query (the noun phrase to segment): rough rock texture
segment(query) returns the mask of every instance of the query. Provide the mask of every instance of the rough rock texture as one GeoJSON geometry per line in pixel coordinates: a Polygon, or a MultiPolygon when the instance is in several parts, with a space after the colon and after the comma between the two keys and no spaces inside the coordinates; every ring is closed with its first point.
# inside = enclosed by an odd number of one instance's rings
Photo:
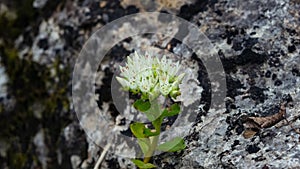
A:
{"type": "MultiPolygon", "coordinates": [[[[195,109],[188,109],[188,112],[195,113],[194,122],[185,138],[188,147],[180,153],[164,153],[154,157],[153,163],[162,168],[296,168],[300,166],[300,148],[299,144],[300,112],[299,102],[300,98],[299,84],[300,78],[300,2],[296,0],[272,0],[262,1],[256,0],[244,1],[240,0],[230,1],[221,0],[177,1],[162,0],[136,3],[136,1],[126,0],[93,1],[89,0],[77,1],[49,1],[27,0],[17,5],[6,0],[0,3],[0,9],[12,9],[11,12],[0,12],[0,129],[0,168],[92,168],[102,151],[102,147],[97,146],[84,132],[80,125],[71,102],[71,84],[72,70],[77,57],[83,45],[93,33],[104,25],[123,16],[143,11],[158,11],[174,14],[196,24],[212,43],[222,61],[226,76],[226,96],[224,109],[209,109],[211,102],[211,88],[214,84],[209,80],[205,66],[199,57],[180,41],[160,35],[145,35],[128,38],[114,46],[107,54],[99,69],[95,82],[96,96],[95,100],[102,111],[108,118],[114,127],[126,134],[128,124],[135,118],[130,116],[128,106],[125,113],[118,111],[111,100],[111,79],[115,72],[116,65],[134,50],[149,50],[172,57],[171,51],[187,67],[195,81],[184,87],[188,94],[191,85],[202,95],[195,94],[185,99],[191,102],[198,101],[195,109]],[[289,125],[284,120],[268,128],[262,128],[249,138],[244,138],[246,130],[244,117],[260,117],[278,114],[281,102],[286,102],[286,115],[289,125]]],[[[109,151],[102,164],[102,168],[136,168],[129,160],[109,151]]],[[[187,31],[191,29],[173,25],[174,29],[187,31]]],[[[193,36],[193,31],[183,36],[193,36]]],[[[156,22],[164,20],[158,16],[156,22]]],[[[178,132],[188,130],[182,127],[178,132]]],[[[124,24],[126,29],[133,26],[124,24]]],[[[122,30],[121,26],[115,30],[122,30]]]]}

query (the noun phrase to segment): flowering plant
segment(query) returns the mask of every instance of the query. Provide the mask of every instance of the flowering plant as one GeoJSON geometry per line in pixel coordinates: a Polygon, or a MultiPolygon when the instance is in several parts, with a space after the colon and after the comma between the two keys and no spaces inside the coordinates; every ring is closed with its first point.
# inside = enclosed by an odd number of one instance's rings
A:
{"type": "Polygon", "coordinates": [[[140,55],[136,52],[132,55],[127,57],[127,62],[124,67],[120,66],[121,77],[116,77],[117,81],[122,85],[123,89],[136,94],[140,94],[141,98],[135,101],[133,105],[136,109],[144,113],[152,124],[154,129],[150,129],[142,123],[136,122],[130,125],[131,132],[138,139],[138,143],[144,155],[144,160],[142,161],[137,159],[131,160],[140,168],[154,168],[155,166],[149,162],[155,151],[156,150],[171,152],[175,152],[185,148],[185,144],[183,138],[177,137],[172,140],[159,145],[158,144],[159,136],[161,132],[161,126],[164,118],[176,115],[180,113],[180,107],[178,103],[175,103],[165,108],[159,103],[158,97],[161,95],[167,98],[169,96],[173,99],[180,95],[179,85],[184,77],[184,73],[178,74],[180,67],[179,62],[174,63],[164,56],[161,60],[146,53],[145,55],[140,55]]]}

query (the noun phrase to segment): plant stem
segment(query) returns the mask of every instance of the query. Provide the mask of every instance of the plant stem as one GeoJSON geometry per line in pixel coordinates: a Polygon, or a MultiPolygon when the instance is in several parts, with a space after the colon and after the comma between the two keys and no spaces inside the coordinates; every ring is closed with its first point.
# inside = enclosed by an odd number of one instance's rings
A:
{"type": "Polygon", "coordinates": [[[111,145],[111,143],[108,143],[104,148],[101,154],[101,155],[96,163],[96,166],[95,164],[94,169],[99,169],[100,165],[102,162],[105,156],[111,145]]]}
{"type": "Polygon", "coordinates": [[[152,139],[149,151],[145,154],[144,161],[144,163],[148,163],[150,160],[152,156],[153,155],[158,143],[159,137],[159,135],[157,136],[150,137],[151,141],[152,139]]]}
{"type": "Polygon", "coordinates": [[[158,132],[158,135],[150,137],[149,138],[151,143],[150,144],[148,152],[145,154],[144,159],[144,163],[148,163],[153,155],[158,144],[159,138],[161,127],[162,119],[160,117],[161,112],[162,112],[161,108],[157,99],[156,99],[151,102],[152,111],[156,111],[152,113],[158,115],[156,118],[152,123],[156,131],[157,134],[158,132]]]}

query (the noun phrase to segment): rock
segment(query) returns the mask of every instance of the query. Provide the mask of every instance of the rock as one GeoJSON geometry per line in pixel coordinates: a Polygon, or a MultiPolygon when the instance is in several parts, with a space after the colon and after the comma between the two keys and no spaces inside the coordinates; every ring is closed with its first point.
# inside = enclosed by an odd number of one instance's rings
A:
{"type": "MultiPolygon", "coordinates": [[[[33,65],[37,70],[44,69],[49,76],[44,85],[46,89],[41,96],[52,97],[48,104],[55,105],[50,111],[44,107],[40,96],[31,104],[33,116],[21,118],[33,124],[37,123],[43,126],[50,123],[57,129],[53,131],[49,126],[25,137],[30,141],[20,144],[20,136],[12,136],[19,143],[14,144],[6,140],[0,142],[1,168],[15,168],[6,162],[11,145],[21,145],[28,153],[27,161],[23,159],[23,154],[16,154],[25,164],[34,168],[45,168],[54,166],[60,168],[91,168],[101,153],[104,145],[97,145],[80,127],[80,122],[75,119],[74,105],[68,105],[64,97],[71,99],[71,76],[74,64],[83,45],[94,32],[108,23],[123,16],[140,11],[161,10],[179,16],[200,27],[196,31],[202,31],[217,50],[217,57],[221,59],[226,75],[227,91],[217,91],[226,93],[226,108],[222,109],[214,108],[210,109],[213,86],[223,85],[210,81],[207,70],[221,67],[205,67],[202,58],[194,54],[184,43],[164,35],[139,35],[125,39],[109,50],[104,62],[100,65],[95,84],[95,93],[91,94],[90,103],[96,102],[105,119],[99,123],[98,117],[88,116],[89,105],[85,105],[87,112],[81,118],[94,130],[89,133],[99,140],[108,138],[110,129],[130,137],[129,124],[137,118],[142,119],[142,115],[137,113],[129,104],[117,109],[110,98],[111,90],[111,80],[119,63],[129,54],[135,50],[140,52],[146,50],[178,60],[185,66],[187,72],[191,72],[183,85],[183,105],[192,105],[197,107],[186,112],[197,114],[191,118],[194,124],[190,126],[178,127],[175,133],[188,133],[185,138],[187,147],[183,152],[160,154],[153,159],[154,163],[162,168],[295,168],[300,166],[299,155],[299,134],[296,129],[300,126],[299,120],[295,120],[288,125],[263,129],[247,140],[243,136],[244,128],[241,118],[246,116],[259,117],[275,114],[279,105],[286,96],[290,96],[286,114],[288,119],[298,119],[300,96],[299,84],[300,80],[300,53],[299,1],[294,0],[270,1],[251,0],[247,1],[240,0],[232,1],[183,1],[179,3],[168,1],[139,2],[128,0],[101,2],[88,0],[59,2],[54,11],[47,11],[48,0],[35,0],[31,5],[49,12],[38,11],[43,15],[34,15],[37,22],[21,28],[22,32],[14,43],[3,47],[14,46],[18,52],[18,58],[22,59],[17,66],[25,69],[19,69],[18,75],[27,70],[23,63],[33,65]],[[29,151],[32,143],[35,147],[34,151],[29,151]],[[33,162],[36,157],[40,163],[33,162]],[[58,78],[65,73],[66,77],[58,78]],[[65,84],[66,88],[59,88],[65,84]]],[[[18,124],[13,112],[6,111],[15,104],[7,104],[9,100],[23,99],[26,104],[27,96],[14,98],[14,94],[6,84],[10,78],[6,73],[6,68],[0,64],[0,110],[6,114],[3,119],[7,118],[14,124],[18,124]]],[[[120,140],[120,144],[113,145],[114,150],[108,153],[101,167],[106,168],[135,168],[131,161],[121,156],[117,152],[127,155],[136,155],[129,149],[123,149],[126,145],[124,140],[120,140]]],[[[193,37],[196,32],[167,21],[172,36],[181,34],[185,41],[198,39],[193,37]]],[[[5,13],[5,18],[16,19],[16,14],[9,9],[8,0],[3,0],[0,7],[0,14],[5,13]]],[[[125,36],[127,29],[134,31],[136,27],[125,22],[119,26],[112,27],[111,31],[125,36]]],[[[154,25],[169,20],[161,16],[155,18],[142,18],[140,26],[148,22],[154,25]]],[[[199,48],[193,49],[206,56],[213,51],[211,47],[205,44],[199,48]]],[[[24,122],[24,132],[21,124],[22,133],[32,133],[24,122]]],[[[34,85],[37,78],[27,79],[34,85]]],[[[6,40],[0,39],[1,50],[6,40]]],[[[82,67],[83,74],[90,67],[82,67]]],[[[83,84],[75,87],[81,88],[83,84]]],[[[31,93],[35,91],[25,91],[31,93]]]]}
{"type": "Polygon", "coordinates": [[[72,168],[74,169],[78,169],[80,164],[81,164],[81,160],[80,156],[76,155],[72,155],[70,159],[71,160],[72,168]]]}
{"type": "Polygon", "coordinates": [[[1,74],[0,79],[0,98],[5,98],[7,94],[7,90],[6,83],[8,82],[8,78],[5,72],[5,68],[0,64],[0,76],[1,74]]]}
{"type": "Polygon", "coordinates": [[[4,158],[8,157],[7,156],[7,151],[9,148],[9,144],[6,142],[2,140],[0,140],[0,156],[4,158]]]}
{"type": "Polygon", "coordinates": [[[46,169],[47,168],[48,158],[48,153],[49,151],[47,146],[45,142],[45,135],[43,130],[41,129],[35,136],[33,142],[36,147],[36,149],[38,157],[39,162],[42,164],[43,169],[46,169]]]}
{"type": "Polygon", "coordinates": [[[33,5],[34,8],[42,8],[46,5],[48,0],[34,0],[33,5]]]}

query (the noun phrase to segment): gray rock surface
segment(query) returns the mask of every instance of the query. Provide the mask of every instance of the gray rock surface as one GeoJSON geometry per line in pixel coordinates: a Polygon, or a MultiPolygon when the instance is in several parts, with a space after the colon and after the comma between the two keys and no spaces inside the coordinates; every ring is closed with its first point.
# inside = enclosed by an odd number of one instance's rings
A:
{"type": "MultiPolygon", "coordinates": [[[[217,84],[209,80],[208,70],[203,63],[203,57],[193,54],[192,50],[203,54],[214,53],[213,49],[206,43],[198,49],[191,49],[181,42],[162,35],[146,35],[136,36],[123,40],[111,49],[99,67],[95,83],[96,93],[90,100],[97,103],[101,112],[109,122],[111,126],[106,126],[88,114],[80,118],[93,127],[98,126],[99,130],[92,133],[97,138],[103,138],[107,133],[102,133],[103,129],[126,132],[131,121],[142,116],[133,116],[134,109],[127,105],[122,112],[115,107],[112,100],[110,83],[118,64],[134,50],[141,51],[146,50],[178,60],[186,67],[192,80],[186,80],[186,85],[182,85],[184,105],[193,107],[185,110],[193,115],[193,125],[176,129],[178,133],[187,132],[185,139],[187,147],[184,151],[176,153],[163,153],[153,158],[153,163],[163,169],[176,168],[300,168],[300,148],[299,144],[300,112],[299,102],[300,98],[299,84],[300,80],[300,2],[296,0],[270,0],[262,1],[256,0],[244,1],[240,0],[228,1],[223,0],[175,1],[162,0],[145,3],[128,0],[114,1],[96,1],[85,0],[62,2],[54,5],[49,1],[34,1],[33,6],[42,10],[53,5],[55,9],[44,15],[39,16],[39,21],[27,26],[14,42],[14,47],[21,62],[41,71],[33,71],[46,76],[43,86],[48,100],[39,95],[27,102],[17,97],[16,88],[4,85],[14,79],[11,72],[5,73],[6,70],[11,70],[1,54],[0,75],[0,98],[10,96],[0,100],[0,117],[13,124],[19,124],[13,110],[29,111],[28,118],[21,116],[20,120],[26,122],[21,129],[8,128],[0,138],[0,168],[23,168],[27,166],[41,168],[93,168],[103,149],[84,133],[74,111],[74,105],[67,103],[72,99],[70,90],[72,69],[82,47],[92,34],[106,24],[123,16],[141,11],[162,11],[177,15],[198,26],[200,31],[206,35],[216,50],[215,54],[221,59],[226,76],[226,91],[220,91],[217,84]],[[291,122],[287,125],[284,120],[267,128],[262,128],[253,137],[244,138],[245,127],[243,117],[262,117],[277,114],[282,101],[286,101],[286,119],[291,122]],[[223,108],[208,108],[214,104],[211,100],[212,88],[220,92],[227,92],[223,108]],[[25,105],[29,109],[16,109],[14,106],[25,105]],[[7,131],[18,135],[7,138],[7,131]],[[19,164],[11,163],[11,159],[19,159],[19,164]],[[54,102],[55,108],[50,107],[54,102]],[[22,138],[27,139],[25,144],[22,138]]],[[[129,159],[118,156],[117,150],[121,151],[125,144],[113,145],[114,151],[109,151],[101,165],[104,168],[136,168],[129,159]]],[[[181,30],[189,32],[183,36],[186,43],[193,38],[194,30],[170,24],[170,34],[175,34],[181,30]]],[[[134,26],[124,22],[123,26],[112,29],[117,33],[125,34],[127,30],[135,30],[134,26]]],[[[141,23],[149,22],[157,25],[163,19],[158,17],[154,19],[145,18],[141,23]]],[[[20,81],[33,86],[38,78],[20,81]]],[[[26,74],[27,67],[22,65],[22,69],[15,69],[26,74]]],[[[1,36],[0,47],[5,42],[1,36]]],[[[35,92],[40,88],[28,92],[35,92]]]]}

